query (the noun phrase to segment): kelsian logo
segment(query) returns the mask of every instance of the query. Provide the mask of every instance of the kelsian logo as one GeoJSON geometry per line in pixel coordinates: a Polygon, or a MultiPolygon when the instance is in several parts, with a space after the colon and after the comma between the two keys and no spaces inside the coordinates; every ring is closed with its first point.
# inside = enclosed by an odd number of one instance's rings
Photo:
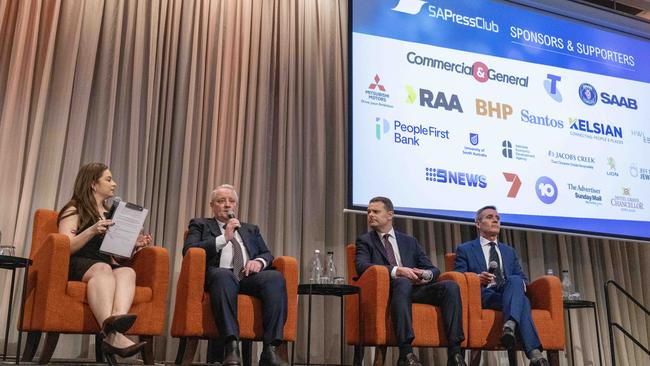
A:
{"type": "Polygon", "coordinates": [[[425,180],[431,182],[452,184],[477,188],[487,188],[487,177],[479,174],[455,171],[451,171],[444,169],[427,167],[425,170],[425,180]]]}
{"type": "Polygon", "coordinates": [[[598,100],[596,89],[591,85],[587,83],[582,83],[579,87],[578,93],[581,100],[586,104],[592,106],[596,104],[598,100]]]}
{"type": "Polygon", "coordinates": [[[616,162],[614,158],[612,157],[608,157],[607,160],[607,164],[609,171],[608,169],[607,175],[612,176],[618,177],[619,175],[616,170],[616,162]]]}
{"type": "Polygon", "coordinates": [[[419,93],[419,106],[435,109],[442,108],[448,111],[454,110],[460,113],[464,113],[458,97],[455,93],[450,95],[452,96],[448,98],[446,94],[442,91],[434,92],[426,89],[420,88],[417,93],[415,88],[407,84],[405,88],[407,92],[406,104],[414,104],[418,98],[419,93]]]}
{"type": "Polygon", "coordinates": [[[391,10],[395,11],[408,14],[415,15],[420,12],[423,5],[426,4],[426,1],[418,0],[400,0],[396,6],[391,10]]]}
{"type": "Polygon", "coordinates": [[[520,179],[517,174],[513,173],[509,173],[503,172],[506,182],[512,183],[507,195],[508,198],[516,198],[522,183],[520,179]]]}
{"type": "Polygon", "coordinates": [[[471,144],[475,146],[478,145],[479,141],[479,135],[475,133],[470,133],[469,136],[469,140],[471,144]]]}
{"type": "Polygon", "coordinates": [[[502,155],[506,158],[512,159],[514,157],[516,160],[527,161],[535,158],[535,154],[531,152],[528,146],[526,145],[515,144],[513,150],[513,144],[508,140],[502,140],[501,146],[503,147],[502,151],[502,155]]]}
{"type": "Polygon", "coordinates": [[[375,136],[377,140],[381,140],[382,135],[387,133],[390,129],[390,124],[388,120],[384,118],[376,117],[375,124],[375,136]]]}
{"type": "Polygon", "coordinates": [[[482,116],[489,116],[489,117],[507,120],[510,115],[512,115],[513,110],[511,105],[503,103],[497,102],[487,101],[476,98],[476,114],[482,116]]]}
{"type": "Polygon", "coordinates": [[[543,83],[544,88],[546,92],[551,98],[557,102],[562,102],[562,96],[557,86],[558,82],[561,81],[561,77],[557,75],[551,74],[547,74],[547,79],[543,83]]]}
{"type": "Polygon", "coordinates": [[[603,123],[595,122],[591,122],[587,120],[576,118],[569,118],[569,122],[571,131],[570,130],[571,135],[607,142],[610,142],[619,144],[623,144],[623,136],[622,127],[615,126],[603,123]]]}
{"type": "Polygon", "coordinates": [[[415,51],[411,51],[406,54],[407,63],[411,64],[465,75],[472,77],[479,82],[483,83],[489,80],[528,88],[529,76],[516,76],[498,72],[494,69],[488,67],[485,63],[478,61],[470,65],[464,62],[460,63],[454,63],[439,59],[418,55],[415,51]]]}
{"type": "Polygon", "coordinates": [[[368,87],[364,93],[364,97],[361,99],[361,103],[378,106],[393,108],[393,105],[389,104],[390,99],[390,95],[378,74],[375,75],[368,87]]]}
{"type": "Polygon", "coordinates": [[[536,181],[535,188],[538,197],[543,203],[547,204],[551,204],[556,201],[558,195],[558,191],[557,187],[555,183],[550,177],[542,176],[536,181]]]}

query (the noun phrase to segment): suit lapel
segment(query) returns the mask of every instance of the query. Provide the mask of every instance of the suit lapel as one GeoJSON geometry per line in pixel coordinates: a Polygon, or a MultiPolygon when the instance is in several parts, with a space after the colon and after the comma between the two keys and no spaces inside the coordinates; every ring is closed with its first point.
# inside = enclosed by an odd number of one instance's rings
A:
{"type": "Polygon", "coordinates": [[[506,244],[498,243],[498,247],[501,254],[501,259],[502,263],[501,264],[503,273],[506,275],[511,275],[508,271],[508,266],[505,265],[511,261],[510,253],[509,249],[506,244]]]}
{"type": "Polygon", "coordinates": [[[473,249],[472,252],[474,256],[474,260],[478,263],[479,267],[482,272],[487,271],[487,266],[485,262],[485,258],[483,252],[483,250],[480,243],[480,239],[476,239],[472,244],[473,249]]]}
{"type": "Polygon", "coordinates": [[[219,223],[214,218],[210,218],[212,219],[207,220],[207,223],[210,231],[213,236],[216,237],[220,236],[222,233],[219,223]]]}
{"type": "Polygon", "coordinates": [[[371,234],[370,234],[373,244],[380,253],[384,259],[385,263],[385,264],[389,264],[391,262],[389,262],[385,248],[377,232],[373,230],[371,234]]]}
{"type": "Polygon", "coordinates": [[[398,249],[400,258],[403,266],[408,267],[415,267],[415,263],[409,263],[410,261],[411,256],[406,254],[410,254],[411,253],[407,253],[407,246],[405,242],[404,237],[401,232],[395,231],[394,230],[395,235],[398,249]]]}

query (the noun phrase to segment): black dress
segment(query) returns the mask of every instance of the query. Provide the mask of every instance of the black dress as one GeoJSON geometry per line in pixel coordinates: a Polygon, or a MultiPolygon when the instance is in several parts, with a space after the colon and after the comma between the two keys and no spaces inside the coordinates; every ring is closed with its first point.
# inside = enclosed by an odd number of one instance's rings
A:
{"type": "Polygon", "coordinates": [[[113,268],[118,268],[122,266],[113,263],[111,256],[100,252],[99,249],[105,235],[101,234],[93,237],[79,250],[72,255],[70,259],[69,274],[69,280],[74,281],[81,281],[84,275],[93,264],[100,262],[109,264],[113,268]]]}

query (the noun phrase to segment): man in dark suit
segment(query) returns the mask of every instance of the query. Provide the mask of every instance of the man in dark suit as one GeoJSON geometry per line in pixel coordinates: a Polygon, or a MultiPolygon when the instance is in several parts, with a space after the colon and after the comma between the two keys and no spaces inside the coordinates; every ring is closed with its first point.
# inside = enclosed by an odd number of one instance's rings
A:
{"type": "Polygon", "coordinates": [[[455,272],[473,272],[479,275],[481,283],[481,298],[483,308],[498,310],[502,311],[505,322],[503,327],[501,341],[504,346],[510,349],[515,345],[516,335],[519,335],[527,356],[531,361],[531,365],[537,366],[548,365],[548,361],[542,356],[541,344],[531,316],[531,310],[530,303],[525,293],[528,280],[521,267],[516,252],[512,247],[502,243],[498,243],[498,236],[500,229],[500,217],[495,206],[485,206],[476,212],[475,223],[479,233],[479,238],[462,244],[456,250],[455,272]],[[493,268],[490,274],[489,267],[493,268]]]}
{"type": "Polygon", "coordinates": [[[420,366],[420,362],[413,352],[411,344],[415,336],[412,327],[412,302],[439,306],[443,312],[445,330],[448,342],[448,365],[465,365],[460,343],[464,340],[462,325],[462,304],[458,285],[452,281],[435,281],[441,272],[431,262],[415,238],[392,229],[393,209],[392,201],[384,196],[371,199],[367,210],[369,227],[373,230],[360,236],[356,242],[356,269],[360,276],[369,266],[382,265],[387,267],[391,276],[390,301],[390,308],[399,348],[398,366],[420,366]]]}
{"type": "Polygon", "coordinates": [[[285,281],[280,272],[269,268],[273,259],[257,226],[240,222],[235,216],[238,200],[237,193],[232,185],[221,185],[212,192],[210,204],[213,214],[213,218],[195,218],[190,221],[187,235],[184,245],[183,254],[190,248],[203,248],[206,253],[206,265],[205,288],[209,293],[213,312],[219,334],[225,342],[225,353],[222,365],[241,365],[238,343],[239,337],[239,325],[237,319],[237,294],[241,293],[254,296],[260,299],[264,305],[263,312],[263,349],[258,364],[262,366],[284,366],[289,365],[279,356],[277,348],[283,339],[283,330],[287,317],[287,297],[285,281]]]}

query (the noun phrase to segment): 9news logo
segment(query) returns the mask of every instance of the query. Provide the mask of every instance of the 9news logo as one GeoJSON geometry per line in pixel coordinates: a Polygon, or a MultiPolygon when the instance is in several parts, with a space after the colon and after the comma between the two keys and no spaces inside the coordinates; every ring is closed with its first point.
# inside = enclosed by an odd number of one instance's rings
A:
{"type": "Polygon", "coordinates": [[[541,176],[536,182],[535,187],[536,193],[538,197],[543,203],[547,204],[551,204],[555,202],[557,198],[558,194],[558,190],[556,185],[554,181],[550,178],[545,176],[541,176]]]}

